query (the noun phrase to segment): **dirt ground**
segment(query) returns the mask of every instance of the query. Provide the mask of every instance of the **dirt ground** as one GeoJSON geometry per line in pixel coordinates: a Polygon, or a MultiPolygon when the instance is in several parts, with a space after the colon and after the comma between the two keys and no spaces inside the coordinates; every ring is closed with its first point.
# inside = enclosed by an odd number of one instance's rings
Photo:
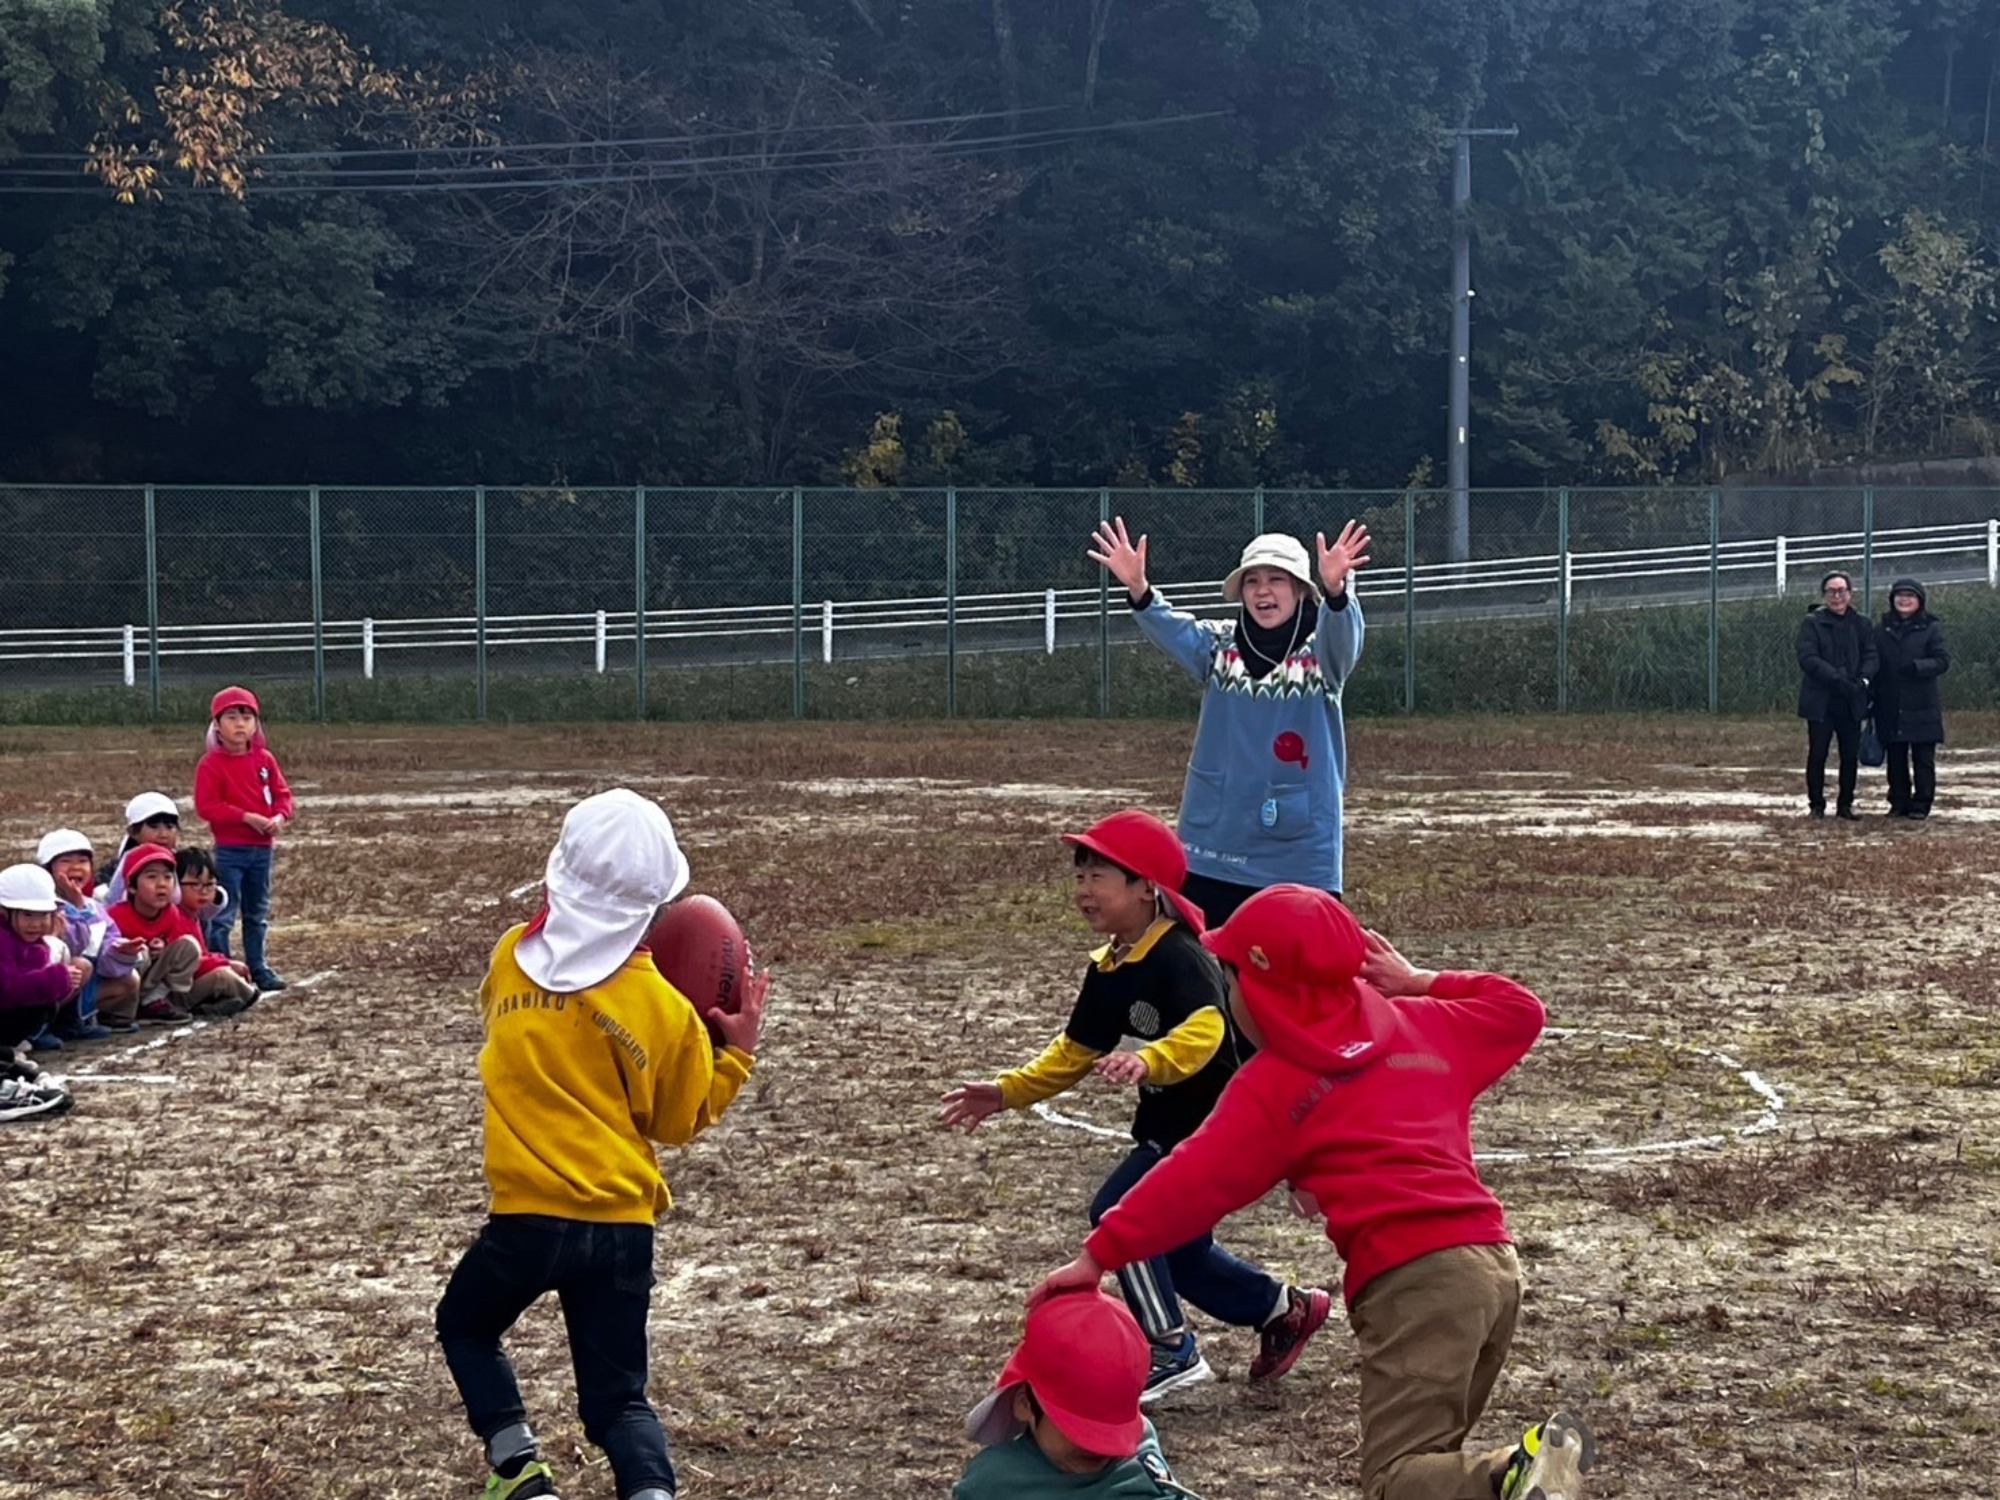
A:
{"type": "MultiPolygon", "coordinates": [[[[482,1217],[474,990],[493,937],[525,914],[561,813],[579,795],[621,782],[663,799],[689,847],[697,885],[733,906],[778,977],[753,1083],[720,1126],[665,1162],[678,1204],[661,1226],[652,1373],[687,1497],[944,1496],[967,1454],[959,1418],[988,1385],[1017,1331],[1025,1289],[1073,1251],[1095,1183],[1116,1158],[1125,1099],[1086,1087],[1058,1104],[1068,1123],[1010,1115],[967,1138],[934,1128],[938,1093],[1031,1056],[1065,1017],[1086,946],[1056,834],[1130,801],[1172,813],[1190,724],[1001,724],[274,731],[302,810],[280,853],[273,959],[301,984],[240,1020],[65,1052],[78,1104],[67,1117],[0,1127],[7,1183],[0,1237],[0,1497],[470,1497],[484,1472],[429,1332],[437,1292],[482,1217]]],[[[1986,1493],[2000,1411],[2000,997],[1992,919],[2000,870],[2000,719],[1953,721],[1936,818],[1921,827],[1881,819],[1880,772],[1867,773],[1863,823],[1807,823],[1796,786],[1797,723],[1677,719],[1364,722],[1353,730],[1348,879],[1353,905],[1422,963],[1514,973],[1549,1002],[1551,1032],[1475,1114],[1476,1136],[1532,1278],[1520,1340],[1477,1437],[1500,1443],[1558,1402],[1588,1415],[1602,1445],[1596,1496],[1810,1497],[1986,1493]]],[[[1155,1416],[1182,1479],[1207,1498],[1356,1494],[1352,1340],[1336,1318],[1283,1382],[1248,1386],[1249,1335],[1199,1324],[1220,1379],[1163,1402],[1155,1416]]],[[[109,846],[124,798],[150,786],[187,793],[197,735],[19,730],[0,735],[0,843],[23,856],[46,827],[76,823],[109,846]]],[[[569,1500],[609,1500],[610,1475],[577,1426],[556,1309],[528,1315],[512,1346],[569,1500]]],[[[1337,1282],[1332,1247],[1273,1200],[1230,1221],[1225,1241],[1295,1279],[1337,1282]]]]}

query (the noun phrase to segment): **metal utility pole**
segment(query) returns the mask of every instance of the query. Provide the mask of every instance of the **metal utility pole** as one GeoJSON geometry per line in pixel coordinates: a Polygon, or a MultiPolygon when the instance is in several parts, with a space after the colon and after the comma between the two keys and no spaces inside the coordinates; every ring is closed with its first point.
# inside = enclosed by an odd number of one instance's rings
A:
{"type": "Polygon", "coordinates": [[[1453,187],[1453,312],[1448,429],[1449,561],[1462,563],[1470,558],[1469,490],[1469,308],[1473,294],[1470,281],[1469,210],[1471,195],[1471,140],[1476,137],[1511,138],[1519,134],[1515,127],[1477,129],[1466,126],[1447,132],[1455,138],[1456,154],[1453,187]]]}

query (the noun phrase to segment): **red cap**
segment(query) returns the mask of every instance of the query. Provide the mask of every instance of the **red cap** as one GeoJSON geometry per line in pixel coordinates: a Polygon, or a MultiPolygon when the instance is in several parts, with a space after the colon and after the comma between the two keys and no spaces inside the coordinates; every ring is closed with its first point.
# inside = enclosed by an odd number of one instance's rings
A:
{"type": "Polygon", "coordinates": [[[261,717],[261,708],[255,695],[249,690],[240,686],[228,686],[215,694],[210,705],[211,719],[219,718],[221,713],[232,707],[246,708],[261,717]]]}
{"type": "Polygon", "coordinates": [[[1082,833],[1061,835],[1063,843],[1089,850],[1155,885],[1166,897],[1179,919],[1198,935],[1207,929],[1201,910],[1180,893],[1187,874],[1186,853],[1176,833],[1157,817],[1134,808],[1107,816],[1082,833]]]}
{"type": "Polygon", "coordinates": [[[1342,1069],[1355,1065],[1372,1043],[1368,998],[1378,1007],[1387,1003],[1356,979],[1368,951],[1364,932],[1342,903],[1322,890],[1281,883],[1248,898],[1221,928],[1205,935],[1202,942],[1218,959],[1234,968],[1243,997],[1270,1050],[1290,1061],[1317,1068],[1342,1069]]]}
{"type": "Polygon", "coordinates": [[[127,852],[120,863],[120,874],[127,887],[131,887],[137,872],[153,864],[164,864],[172,870],[176,865],[175,855],[163,846],[148,843],[136,846],[127,852]]]}
{"type": "Polygon", "coordinates": [[[991,1392],[966,1418],[967,1433],[973,1441],[989,1446],[1012,1439],[1021,1430],[1010,1409],[1014,1388],[1026,1383],[1041,1409],[1063,1435],[1087,1453],[1123,1459],[1134,1455],[1145,1430],[1139,1402],[1151,1368],[1150,1346],[1125,1304],[1094,1289],[1058,1293],[1028,1311],[1024,1333],[991,1392]]]}

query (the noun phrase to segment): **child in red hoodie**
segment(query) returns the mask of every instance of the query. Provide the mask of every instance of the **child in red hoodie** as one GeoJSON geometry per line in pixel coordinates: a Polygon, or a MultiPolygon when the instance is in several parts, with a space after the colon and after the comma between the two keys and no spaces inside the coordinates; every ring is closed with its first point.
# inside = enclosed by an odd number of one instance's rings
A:
{"type": "Polygon", "coordinates": [[[218,877],[229,901],[207,930],[208,946],[224,959],[230,957],[229,936],[236,912],[242,913],[244,957],[255,985],[265,993],[284,989],[286,984],[269,966],[265,953],[275,837],[295,816],[292,795],[275,759],[266,746],[257,697],[244,687],[230,686],[213,696],[206,752],[197,765],[194,784],[195,811],[212,828],[218,877]]]}
{"type": "Polygon", "coordinates": [[[1496,974],[1419,971],[1377,933],[1364,933],[1340,903],[1320,890],[1278,884],[1252,897],[1203,943],[1231,970],[1229,1001],[1241,1029],[1260,1050],[1240,1071],[1203,1126],[1127,1192],[1086,1240],[1081,1256],[1046,1279],[1029,1303],[1178,1245],[1286,1181],[1325,1215],[1328,1236],[1347,1263],[1344,1291],[1361,1358],[1361,1486],[1367,1500],[1576,1500],[1595,1445],[1587,1429],[1560,1411],[1527,1431],[1520,1444],[1480,1453],[1462,1448],[1505,1363],[1520,1306],[1521,1278],[1501,1205],[1477,1175],[1470,1140],[1471,1103],[1525,1055],[1541,1031],[1545,1012],[1533,993],[1496,974]]]}

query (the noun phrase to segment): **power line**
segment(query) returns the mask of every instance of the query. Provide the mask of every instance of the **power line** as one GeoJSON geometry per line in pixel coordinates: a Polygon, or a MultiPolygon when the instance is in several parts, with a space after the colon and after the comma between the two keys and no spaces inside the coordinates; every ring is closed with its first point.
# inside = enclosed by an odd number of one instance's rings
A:
{"type": "MultiPolygon", "coordinates": [[[[260,153],[258,161],[299,161],[435,154],[493,155],[584,148],[620,148],[702,143],[754,137],[768,133],[764,127],[662,136],[455,146],[417,146],[312,150],[260,153]]],[[[822,131],[911,128],[917,126],[966,124],[989,119],[1059,112],[1073,107],[1065,104],[874,121],[830,122],[801,128],[822,131]]],[[[87,152],[21,152],[7,161],[50,161],[75,163],[80,167],[92,159],[87,152]]],[[[156,152],[127,159],[144,164],[164,164],[171,159],[156,152]]]]}
{"type": "MultiPolygon", "coordinates": [[[[737,153],[700,157],[671,157],[614,163],[575,162],[580,171],[528,178],[518,173],[550,170],[559,164],[525,164],[519,168],[380,168],[323,176],[299,172],[245,182],[246,198],[337,192],[360,193],[454,192],[612,185],[623,182],[667,182],[796,171],[831,170],[894,158],[922,148],[937,156],[954,158],[1052,146],[1092,136],[1186,124],[1227,116],[1231,111],[1209,111],[1191,115],[922,142],[885,142],[842,147],[816,147],[758,156],[737,153]],[[436,180],[435,173],[477,173],[462,180],[436,180]],[[352,181],[386,177],[410,180],[352,181]],[[617,168],[590,174],[589,168],[617,168]]],[[[0,181],[0,194],[101,196],[109,190],[102,185],[28,185],[0,181]]],[[[174,186],[173,191],[220,194],[219,187],[174,186]]]]}

